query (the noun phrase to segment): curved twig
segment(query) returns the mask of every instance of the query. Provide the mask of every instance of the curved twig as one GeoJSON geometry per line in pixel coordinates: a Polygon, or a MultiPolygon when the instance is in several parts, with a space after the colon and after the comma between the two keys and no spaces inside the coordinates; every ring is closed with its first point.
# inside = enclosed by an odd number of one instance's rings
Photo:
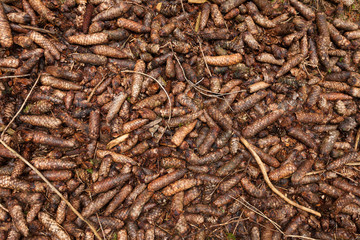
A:
{"type": "Polygon", "coordinates": [[[321,213],[301,205],[293,201],[288,198],[276,188],[275,187],[270,180],[267,174],[265,166],[261,159],[253,149],[250,143],[244,138],[236,131],[235,131],[243,145],[247,148],[254,158],[259,166],[265,181],[271,190],[281,198],[285,201],[291,205],[309,213],[313,214],[319,217],[321,217],[321,213]]]}

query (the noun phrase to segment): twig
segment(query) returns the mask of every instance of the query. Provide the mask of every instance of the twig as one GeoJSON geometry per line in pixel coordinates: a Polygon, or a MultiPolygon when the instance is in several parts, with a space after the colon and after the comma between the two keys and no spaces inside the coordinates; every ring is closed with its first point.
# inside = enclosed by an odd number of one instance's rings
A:
{"type": "Polygon", "coordinates": [[[0,208],[7,212],[9,212],[7,208],[5,207],[0,203],[0,208]]]}
{"type": "Polygon", "coordinates": [[[36,31],[44,33],[51,34],[55,35],[56,33],[56,32],[40,28],[32,26],[25,25],[19,24],[20,27],[27,29],[36,31]]]}
{"type": "Polygon", "coordinates": [[[18,111],[14,116],[9,123],[4,129],[0,137],[0,143],[7,149],[11,152],[18,158],[21,160],[33,170],[57,195],[61,198],[78,217],[87,224],[94,233],[96,237],[100,240],[102,240],[100,236],[98,234],[95,228],[86,220],[84,218],[71,204],[43,175],[40,171],[13,149],[5,143],[2,139],[4,134],[22,110],[31,94],[38,82],[41,76],[41,73],[36,80],[30,91],[26,97],[23,103],[18,111]]]}
{"type": "MultiPolygon", "coordinates": [[[[241,196],[240,198],[241,200],[238,199],[231,196],[231,198],[232,198],[237,201],[244,205],[247,208],[252,211],[253,211],[266,219],[283,235],[284,235],[285,238],[289,237],[294,238],[306,239],[311,240],[317,240],[317,239],[309,237],[302,236],[296,235],[288,235],[284,233],[281,229],[280,225],[279,225],[275,222],[269,218],[263,213],[255,207],[249,203],[244,199],[241,196]]],[[[264,227],[266,226],[264,226],[258,223],[256,223],[264,227]]]]}
{"type": "Polygon", "coordinates": [[[344,165],[351,166],[359,166],[360,164],[360,162],[351,162],[344,165]]]}
{"type": "Polygon", "coordinates": [[[286,237],[297,238],[311,240],[320,240],[318,239],[317,239],[309,237],[297,235],[286,235],[286,237]]]}
{"type": "MultiPolygon", "coordinates": [[[[212,75],[208,65],[205,59],[205,55],[204,55],[201,43],[201,38],[199,36],[198,32],[197,32],[195,27],[195,30],[192,26],[191,22],[187,16],[186,18],[187,20],[191,29],[195,34],[197,37],[197,41],[199,45],[199,49],[200,51],[204,62],[208,73],[211,78],[212,76],[212,75]]],[[[181,5],[183,13],[186,14],[186,12],[184,6],[183,1],[181,0],[181,5]]],[[[200,19],[200,17],[197,18],[200,19]]],[[[197,24],[198,20],[196,23],[197,24]]]]}
{"type": "Polygon", "coordinates": [[[253,149],[250,143],[244,138],[236,131],[235,130],[236,136],[237,134],[240,139],[240,140],[246,148],[247,148],[254,158],[259,166],[262,173],[265,181],[271,190],[289,204],[302,210],[310,213],[315,215],[319,217],[321,217],[321,213],[301,205],[293,201],[288,198],[282,193],[277,189],[274,186],[271,182],[267,174],[264,164],[260,158],[257,154],[253,149]]]}
{"type": "Polygon", "coordinates": [[[158,83],[158,84],[162,89],[165,93],[167,97],[169,102],[170,114],[168,120],[169,121],[171,120],[171,116],[172,108],[171,99],[169,95],[163,85],[155,78],[147,74],[140,72],[129,70],[124,70],[120,72],[128,73],[139,74],[149,78],[153,80],[158,83]]]}
{"type": "Polygon", "coordinates": [[[2,132],[0,136],[0,139],[3,139],[4,134],[14,121],[16,118],[20,113],[24,107],[27,101],[31,94],[38,82],[41,76],[41,73],[36,80],[30,91],[26,97],[23,103],[18,111],[11,120],[2,132]]]}
{"type": "Polygon", "coordinates": [[[259,215],[263,217],[268,220],[271,224],[273,224],[276,229],[281,233],[284,235],[285,235],[283,231],[281,230],[281,226],[274,221],[272,220],[259,210],[255,207],[249,203],[244,199],[241,196],[240,198],[241,200],[238,199],[234,197],[230,196],[232,198],[236,201],[240,202],[243,205],[250,210],[253,211],[259,215]]]}
{"type": "Polygon", "coordinates": [[[202,12],[200,11],[199,10],[198,16],[196,22],[194,31],[197,32],[199,31],[200,21],[202,12]]]}
{"type": "Polygon", "coordinates": [[[360,127],[357,132],[356,137],[355,143],[354,150],[357,151],[360,138],[360,127]]]}
{"type": "Polygon", "coordinates": [[[351,176],[346,176],[346,175],[336,171],[333,172],[340,176],[346,179],[347,179],[352,182],[357,184],[357,181],[351,178],[351,176]]]}
{"type": "Polygon", "coordinates": [[[96,237],[100,240],[102,240],[102,239],[99,235],[94,227],[85,219],[84,218],[71,204],[52,184],[47,180],[41,172],[28,161],[17,152],[9,146],[2,140],[0,138],[0,143],[7,149],[11,152],[18,158],[21,160],[33,170],[45,183],[49,186],[51,190],[55,192],[67,205],[79,218],[87,224],[94,233],[96,237]]]}
{"type": "MultiPolygon", "coordinates": [[[[130,40],[131,37],[132,39],[132,37],[131,33],[128,37],[120,47],[120,49],[121,51],[130,40]]],[[[133,55],[132,57],[134,57],[133,55]]],[[[131,54],[132,56],[132,53],[131,54]]]]}
{"type": "Polygon", "coordinates": [[[22,75],[5,76],[1,76],[0,79],[4,79],[13,78],[24,77],[32,75],[30,74],[24,74],[22,75]]]}
{"type": "Polygon", "coordinates": [[[103,238],[106,240],[105,234],[101,223],[99,217],[98,213],[96,213],[97,219],[101,230],[103,235],[103,238]]]}
{"type": "Polygon", "coordinates": [[[94,87],[89,96],[87,100],[89,103],[91,99],[97,89],[103,82],[106,78],[106,76],[104,76],[102,80],[94,87]]]}
{"type": "Polygon", "coordinates": [[[324,173],[326,170],[317,170],[319,171],[315,171],[309,172],[305,174],[306,176],[320,174],[324,173]]]}
{"type": "Polygon", "coordinates": [[[185,72],[181,64],[181,63],[173,49],[171,47],[171,49],[174,54],[175,59],[179,65],[180,69],[181,69],[185,79],[187,82],[201,94],[205,96],[218,98],[223,100],[225,99],[220,97],[227,95],[235,94],[246,91],[247,90],[233,91],[235,92],[221,93],[216,93],[212,91],[199,87],[195,84],[198,84],[201,80],[196,83],[191,82],[186,76],[185,72]],[[208,93],[210,94],[207,94],[208,93]]]}
{"type": "Polygon", "coordinates": [[[206,89],[201,88],[196,85],[196,84],[192,82],[187,78],[184,70],[179,59],[178,58],[176,54],[173,50],[172,48],[170,49],[174,52],[174,56],[181,69],[185,79],[191,86],[197,90],[202,94],[206,96],[220,98],[219,96],[222,96],[222,94],[217,94],[213,92],[206,89]],[[203,93],[205,92],[211,93],[209,94],[203,93]]]}
{"type": "Polygon", "coordinates": [[[207,70],[210,77],[212,77],[212,75],[206,60],[205,61],[205,56],[203,51],[202,46],[199,35],[197,38],[197,40],[199,45],[199,49],[200,51],[204,62],[207,70]]]}
{"type": "Polygon", "coordinates": [[[230,173],[223,177],[217,184],[214,188],[210,195],[211,197],[219,187],[222,182],[228,177],[241,171],[235,171],[237,172],[230,173]]]}
{"type": "Polygon", "coordinates": [[[210,226],[211,228],[216,227],[228,225],[228,224],[236,222],[249,220],[249,218],[241,218],[240,216],[238,217],[234,217],[230,219],[226,222],[225,223],[215,224],[210,226]]]}

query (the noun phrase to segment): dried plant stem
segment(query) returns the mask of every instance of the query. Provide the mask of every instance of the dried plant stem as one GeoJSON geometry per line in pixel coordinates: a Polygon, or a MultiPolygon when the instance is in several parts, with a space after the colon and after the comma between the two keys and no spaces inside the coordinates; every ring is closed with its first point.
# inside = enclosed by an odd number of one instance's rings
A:
{"type": "Polygon", "coordinates": [[[356,137],[355,143],[354,150],[357,151],[360,138],[360,127],[357,132],[356,137]]]}
{"type": "Polygon", "coordinates": [[[304,236],[296,235],[284,235],[287,237],[292,238],[296,238],[310,240],[319,240],[314,238],[304,236]]]}
{"type": "Polygon", "coordinates": [[[9,212],[7,208],[5,208],[0,202],[0,208],[7,212],[9,212]]]}
{"type": "Polygon", "coordinates": [[[33,30],[39,32],[45,33],[47,34],[51,34],[55,35],[56,33],[57,32],[47,30],[45,29],[40,28],[32,26],[25,25],[19,24],[19,26],[26,29],[33,30]]]}
{"type": "Polygon", "coordinates": [[[124,70],[120,72],[128,73],[139,74],[149,78],[153,80],[158,83],[158,84],[162,89],[165,93],[167,97],[169,102],[169,106],[170,114],[168,120],[169,121],[171,120],[171,116],[172,108],[171,99],[169,95],[163,85],[155,78],[147,74],[140,72],[129,70],[124,70]]]}
{"type": "MultiPolygon", "coordinates": [[[[267,216],[254,206],[241,197],[239,199],[232,197],[235,201],[241,202],[240,203],[250,210],[263,217],[269,221],[276,229],[278,231],[286,238],[288,237],[295,238],[305,239],[312,240],[317,240],[315,239],[310,237],[306,237],[297,235],[287,235],[281,230],[281,226],[279,225],[274,221],[267,217],[267,216]]],[[[259,225],[261,225],[260,223],[259,225]]]]}
{"type": "Polygon", "coordinates": [[[101,223],[99,217],[98,213],[96,213],[96,218],[97,216],[98,223],[102,232],[104,239],[106,239],[106,237],[101,223]]]}
{"type": "Polygon", "coordinates": [[[209,75],[210,75],[211,78],[212,76],[212,75],[206,60],[205,61],[205,56],[203,51],[201,41],[199,36],[198,35],[197,39],[199,46],[200,51],[204,62],[209,75]]]}
{"type": "Polygon", "coordinates": [[[359,166],[360,164],[360,162],[351,162],[344,165],[351,166],[359,166]]]}
{"type": "Polygon", "coordinates": [[[319,171],[314,171],[306,173],[306,176],[320,174],[324,173],[326,170],[317,170],[319,171]]]}
{"type": "Polygon", "coordinates": [[[0,79],[4,79],[13,78],[23,77],[30,76],[30,74],[24,74],[22,75],[5,76],[1,76],[0,79]]]}
{"type": "Polygon", "coordinates": [[[196,83],[191,82],[186,76],[185,71],[182,66],[180,61],[177,56],[174,52],[172,49],[174,56],[181,69],[185,79],[188,83],[202,94],[206,96],[220,98],[221,94],[219,94],[213,93],[213,92],[206,89],[201,88],[196,85],[196,83]],[[206,92],[210,93],[211,94],[203,93],[206,92]]]}
{"type": "Polygon", "coordinates": [[[237,93],[246,91],[247,90],[242,90],[233,92],[223,93],[216,93],[211,91],[197,86],[198,83],[202,81],[203,80],[201,80],[196,83],[191,82],[186,76],[185,72],[182,66],[180,61],[177,56],[175,52],[172,50],[174,54],[175,59],[179,65],[182,72],[186,81],[201,94],[205,96],[218,98],[224,100],[224,98],[222,98],[222,96],[234,94],[238,94],[237,93]],[[207,94],[208,93],[210,94],[207,94]]]}
{"type": "Polygon", "coordinates": [[[210,226],[211,228],[216,227],[223,226],[227,225],[231,223],[235,223],[236,222],[249,220],[249,218],[241,218],[240,216],[238,217],[234,217],[230,219],[226,222],[218,224],[215,224],[210,226]]]}
{"type": "Polygon", "coordinates": [[[42,173],[29,162],[13,149],[5,143],[2,139],[4,134],[7,130],[9,127],[20,113],[24,107],[26,103],[33,91],[39,80],[41,76],[41,73],[36,80],[30,91],[27,95],[23,103],[18,111],[14,116],[9,123],[4,129],[0,137],[0,143],[7,149],[11,152],[18,158],[31,168],[51,189],[52,190],[61,198],[78,217],[87,224],[94,233],[96,237],[100,240],[102,239],[99,235],[94,227],[86,220],[82,216],[60,192],[45,178],[42,173]]]}
{"type": "Polygon", "coordinates": [[[283,231],[281,230],[281,226],[274,221],[272,220],[259,210],[244,199],[241,196],[238,200],[238,198],[230,197],[234,199],[234,200],[239,202],[247,208],[252,211],[254,211],[254,212],[268,220],[278,231],[284,235],[285,235],[283,231]]]}
{"type": "Polygon", "coordinates": [[[271,182],[267,174],[265,166],[261,159],[253,149],[250,143],[244,138],[241,135],[237,134],[240,139],[242,143],[249,151],[255,159],[260,168],[261,171],[263,175],[265,181],[271,190],[285,201],[291,205],[309,213],[313,214],[319,217],[321,217],[321,213],[301,205],[293,201],[288,198],[282,193],[277,189],[275,187],[271,182]]]}
{"type": "Polygon", "coordinates": [[[87,99],[87,100],[89,103],[92,97],[95,93],[95,92],[97,89],[103,82],[106,78],[106,77],[107,76],[103,77],[103,79],[94,87],[89,96],[87,99]]]}
{"type": "Polygon", "coordinates": [[[30,91],[26,97],[23,103],[18,111],[7,125],[3,131],[2,132],[0,136],[0,140],[4,138],[3,137],[8,128],[9,128],[16,118],[20,113],[25,106],[27,102],[28,99],[33,91],[39,80],[41,76],[42,75],[38,75],[38,77],[35,82],[30,91]]]}
{"type": "Polygon", "coordinates": [[[29,162],[13,149],[9,146],[2,140],[0,138],[0,143],[7,149],[12,152],[15,156],[21,160],[27,165],[51,188],[52,192],[53,191],[60,197],[75,214],[83,221],[88,225],[95,235],[99,240],[103,240],[102,239],[99,235],[94,227],[85,219],[84,218],[71,204],[52,184],[44,177],[42,173],[29,162]]]}

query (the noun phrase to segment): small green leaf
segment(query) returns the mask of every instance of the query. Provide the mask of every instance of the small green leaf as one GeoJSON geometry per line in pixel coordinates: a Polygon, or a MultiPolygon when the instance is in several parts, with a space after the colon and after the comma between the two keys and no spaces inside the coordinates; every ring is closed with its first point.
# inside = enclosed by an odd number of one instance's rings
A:
{"type": "Polygon", "coordinates": [[[328,73],[331,73],[333,71],[330,69],[328,69],[328,73]]]}
{"type": "Polygon", "coordinates": [[[14,88],[10,87],[5,89],[5,93],[10,94],[12,93],[13,89],[14,88]]]}
{"type": "Polygon", "coordinates": [[[117,233],[115,232],[112,238],[112,240],[116,240],[117,238],[117,233]]]}
{"type": "Polygon", "coordinates": [[[131,98],[129,97],[131,96],[127,97],[127,101],[130,102],[131,98]]]}
{"type": "Polygon", "coordinates": [[[31,107],[31,105],[29,104],[27,105],[26,106],[23,111],[24,113],[28,113],[31,107]]]}
{"type": "Polygon", "coordinates": [[[236,236],[235,235],[231,233],[227,233],[226,236],[227,234],[227,240],[236,240],[236,236]]]}
{"type": "Polygon", "coordinates": [[[93,173],[93,169],[86,169],[87,172],[91,174],[93,173]]]}
{"type": "Polygon", "coordinates": [[[345,59],[343,57],[340,57],[339,62],[341,62],[345,59]]]}

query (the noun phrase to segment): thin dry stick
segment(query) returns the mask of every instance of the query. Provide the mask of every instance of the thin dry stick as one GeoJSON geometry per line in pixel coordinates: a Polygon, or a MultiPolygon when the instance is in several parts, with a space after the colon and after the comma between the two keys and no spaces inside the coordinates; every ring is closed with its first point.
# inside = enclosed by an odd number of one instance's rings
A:
{"type": "MultiPolygon", "coordinates": [[[[221,94],[219,94],[213,93],[213,92],[206,89],[201,88],[199,87],[188,79],[186,76],[185,72],[182,66],[180,61],[175,53],[174,54],[174,56],[181,69],[185,79],[188,83],[202,94],[206,96],[213,97],[217,97],[218,99],[220,95],[221,97],[221,94]],[[212,94],[207,94],[203,92],[208,92],[212,94]]],[[[175,52],[172,49],[171,49],[173,52],[175,52]]]]}
{"type": "Polygon", "coordinates": [[[26,29],[33,30],[39,32],[50,34],[56,35],[54,34],[56,34],[56,32],[40,28],[32,26],[25,25],[19,24],[19,26],[26,29]]]}
{"type": "Polygon", "coordinates": [[[165,93],[168,99],[169,103],[170,113],[168,121],[172,120],[171,119],[171,115],[172,109],[171,99],[169,95],[163,85],[155,78],[147,74],[140,72],[129,70],[124,70],[120,72],[130,73],[139,74],[149,78],[153,80],[158,83],[158,84],[162,89],[165,93]]]}
{"type": "Polygon", "coordinates": [[[5,208],[0,202],[0,208],[7,212],[9,212],[7,208],[5,208]]]}
{"type": "Polygon", "coordinates": [[[280,197],[289,204],[302,210],[310,213],[315,215],[319,217],[321,217],[321,213],[301,205],[293,201],[288,198],[282,193],[277,189],[274,186],[271,182],[267,174],[264,164],[260,158],[257,154],[253,149],[250,143],[244,138],[241,135],[237,134],[243,144],[250,152],[255,159],[260,168],[261,171],[263,175],[265,181],[272,191],[280,197]]]}
{"type": "MultiPolygon", "coordinates": [[[[187,16],[186,19],[188,21],[189,25],[190,26],[192,31],[194,32],[197,37],[197,43],[198,41],[200,51],[206,67],[206,69],[210,77],[212,77],[212,75],[208,65],[205,59],[205,56],[203,52],[201,42],[201,38],[199,37],[198,30],[197,32],[195,27],[195,30],[192,26],[191,22],[187,16]]],[[[184,7],[183,1],[181,0],[181,4],[182,10],[184,14],[188,14],[187,13],[184,7]]],[[[198,18],[200,22],[200,17],[198,17],[198,18]]],[[[198,24],[197,22],[196,25],[198,24]]]]}
{"type": "Polygon", "coordinates": [[[213,97],[224,100],[221,96],[229,95],[241,92],[244,92],[244,90],[237,91],[233,92],[223,93],[216,93],[211,91],[197,86],[196,83],[191,82],[186,76],[185,72],[175,52],[171,49],[174,54],[175,59],[179,65],[182,72],[186,81],[201,94],[205,96],[212,97],[213,97]],[[209,93],[211,94],[206,94],[209,93]]]}
{"type": "Polygon", "coordinates": [[[351,166],[359,166],[360,164],[360,162],[351,162],[344,165],[351,166]]]}
{"type": "Polygon", "coordinates": [[[203,60],[204,62],[209,75],[210,75],[211,78],[212,76],[212,75],[206,60],[205,57],[202,47],[200,38],[199,37],[198,35],[197,39],[199,46],[200,51],[202,55],[203,60]]]}
{"type": "Polygon", "coordinates": [[[210,226],[211,228],[216,227],[228,225],[228,224],[236,222],[249,220],[249,218],[234,217],[230,219],[224,223],[216,224],[210,226]]]}
{"type": "Polygon", "coordinates": [[[41,73],[36,80],[30,91],[26,97],[22,105],[18,111],[14,116],[7,126],[4,129],[0,137],[0,143],[6,148],[10,151],[18,158],[21,160],[33,170],[61,199],[65,201],[65,202],[74,213],[82,220],[88,225],[98,239],[101,240],[101,238],[98,234],[95,228],[86,220],[82,217],[82,216],[60,192],[45,178],[40,171],[39,171],[29,162],[13,149],[5,143],[2,139],[4,134],[12,123],[16,118],[22,110],[31,94],[38,82],[41,76],[41,73]]]}
{"type": "Polygon", "coordinates": [[[89,96],[87,100],[89,103],[96,90],[103,82],[106,78],[106,76],[104,76],[102,80],[94,87],[89,96]]]}
{"type": "MultiPolygon", "coordinates": [[[[252,211],[253,211],[266,219],[272,224],[273,224],[278,231],[286,238],[286,237],[297,238],[313,240],[318,240],[310,237],[306,237],[297,235],[286,235],[281,229],[280,225],[279,225],[275,222],[269,218],[263,213],[259,210],[244,199],[241,196],[240,199],[242,200],[240,200],[236,198],[232,197],[235,200],[239,202],[245,206],[247,208],[252,211]]],[[[259,224],[259,225],[265,227],[262,225],[258,223],[256,223],[259,224]]]]}
{"type": "Polygon", "coordinates": [[[315,171],[309,172],[305,174],[306,176],[320,174],[324,173],[326,170],[317,170],[319,171],[315,171]]]}
{"type": "Polygon", "coordinates": [[[97,218],[98,222],[99,225],[103,235],[103,238],[106,239],[106,237],[101,223],[99,217],[98,213],[96,213],[97,218]]]}
{"type": "Polygon", "coordinates": [[[356,137],[355,143],[354,150],[357,151],[360,138],[360,127],[357,132],[356,137]]]}
{"type": "Polygon", "coordinates": [[[274,221],[269,218],[263,213],[259,210],[244,199],[241,197],[238,199],[234,197],[230,196],[232,198],[236,201],[240,202],[243,205],[250,210],[253,211],[259,215],[263,217],[268,220],[271,224],[273,224],[276,229],[281,233],[283,234],[285,233],[281,230],[281,226],[274,221]],[[240,199],[242,200],[239,200],[240,199]]]}
{"type": "Polygon", "coordinates": [[[102,239],[99,235],[94,227],[85,219],[84,218],[71,204],[52,184],[46,179],[40,171],[29,162],[13,149],[4,142],[4,141],[0,139],[0,143],[7,149],[12,152],[15,156],[21,160],[27,165],[51,188],[52,192],[53,191],[61,198],[76,215],[83,221],[87,224],[94,233],[96,237],[100,240],[102,240],[102,239]]]}
{"type": "Polygon", "coordinates": [[[13,78],[24,77],[32,75],[30,74],[24,74],[22,75],[5,76],[1,76],[0,79],[4,79],[13,78]]]}
{"type": "Polygon", "coordinates": [[[297,238],[311,240],[320,240],[318,239],[317,239],[309,237],[297,235],[285,235],[286,237],[297,238]]]}
{"type": "Polygon", "coordinates": [[[200,23],[201,16],[202,12],[200,11],[199,11],[197,19],[195,25],[194,31],[197,33],[199,31],[200,23]]]}
{"type": "Polygon", "coordinates": [[[30,91],[26,97],[23,103],[18,111],[11,120],[2,132],[1,137],[0,135],[0,139],[3,139],[3,137],[5,133],[10,126],[14,121],[16,118],[20,113],[24,107],[27,101],[31,94],[38,82],[41,76],[41,73],[36,80],[30,91]]]}

